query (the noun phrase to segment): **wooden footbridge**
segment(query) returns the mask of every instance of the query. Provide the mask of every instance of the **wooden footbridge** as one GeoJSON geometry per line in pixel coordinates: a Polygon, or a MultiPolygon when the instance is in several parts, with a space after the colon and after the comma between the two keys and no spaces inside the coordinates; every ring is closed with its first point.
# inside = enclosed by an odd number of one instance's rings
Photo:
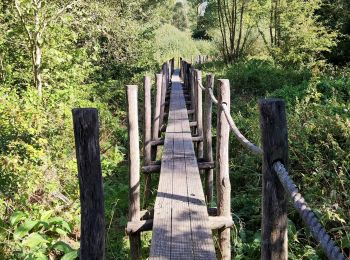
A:
{"type": "MultiPolygon", "coordinates": [[[[261,259],[288,260],[287,213],[287,200],[290,199],[306,225],[329,259],[345,259],[345,255],[326,232],[296,187],[288,173],[288,137],[284,101],[276,99],[261,100],[259,104],[260,112],[260,124],[262,135],[262,149],[247,140],[239,131],[230,114],[230,85],[228,80],[219,80],[218,99],[214,95],[214,75],[207,75],[206,87],[203,86],[201,72],[184,60],[180,60],[180,70],[175,70],[173,59],[163,64],[162,71],[156,75],[156,91],[152,109],[151,77],[144,78],[143,135],[143,168],[140,161],[138,87],[134,85],[126,85],[128,107],[129,149],[129,220],[126,231],[130,239],[130,259],[141,259],[141,232],[152,231],[152,238],[149,259],[231,259],[230,228],[234,225],[231,215],[231,187],[229,175],[229,136],[231,129],[235,136],[249,151],[262,157],[263,166],[262,193],[262,234],[261,259]],[[216,149],[212,148],[212,105],[217,103],[216,149]],[[151,207],[152,176],[158,174],[159,178],[156,198],[153,209],[151,207]],[[140,177],[142,171],[144,178],[143,206],[146,210],[141,210],[141,200],[140,177]],[[215,170],[215,190],[214,187],[214,168],[215,170]]],[[[103,208],[103,192],[98,140],[98,124],[97,111],[93,109],[74,109],[73,113],[81,194],[82,213],[81,252],[80,259],[104,259],[104,234],[105,224],[103,208]]]]}

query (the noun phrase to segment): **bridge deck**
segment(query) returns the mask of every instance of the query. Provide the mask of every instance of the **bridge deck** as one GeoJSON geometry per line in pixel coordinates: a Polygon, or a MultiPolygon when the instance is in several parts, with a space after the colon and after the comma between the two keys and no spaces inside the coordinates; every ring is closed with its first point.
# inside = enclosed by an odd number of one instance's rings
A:
{"type": "Polygon", "coordinates": [[[214,245],[211,231],[208,225],[209,219],[205,203],[205,199],[196,158],[194,151],[185,100],[182,88],[178,74],[175,74],[172,79],[172,85],[168,121],[165,138],[160,177],[157,196],[154,209],[153,232],[150,259],[216,259],[214,245]]]}

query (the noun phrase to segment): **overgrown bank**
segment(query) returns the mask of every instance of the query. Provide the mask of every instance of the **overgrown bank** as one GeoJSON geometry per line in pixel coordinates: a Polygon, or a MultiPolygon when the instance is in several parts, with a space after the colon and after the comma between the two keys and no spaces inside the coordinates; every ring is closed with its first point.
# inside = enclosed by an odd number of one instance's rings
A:
{"type": "MultiPolygon", "coordinates": [[[[333,70],[325,70],[318,74],[314,74],[308,69],[299,70],[284,68],[267,61],[254,59],[227,67],[219,62],[202,65],[202,71],[215,73],[216,78],[229,78],[231,83],[231,113],[242,133],[255,143],[260,144],[260,135],[258,105],[258,99],[265,97],[276,97],[285,99],[287,104],[287,111],[289,135],[289,143],[290,171],[294,180],[309,203],[316,212],[321,221],[345,252],[349,253],[350,246],[349,241],[350,198],[346,188],[350,180],[350,160],[349,156],[350,145],[349,141],[350,137],[350,74],[347,69],[333,70]]],[[[261,190],[261,159],[251,154],[233,137],[231,141],[230,160],[233,217],[236,223],[233,234],[234,254],[237,259],[259,259],[260,251],[261,190]]],[[[288,210],[289,227],[288,231],[289,239],[289,251],[291,259],[325,259],[324,255],[302,223],[296,212],[291,205],[288,210]]]]}

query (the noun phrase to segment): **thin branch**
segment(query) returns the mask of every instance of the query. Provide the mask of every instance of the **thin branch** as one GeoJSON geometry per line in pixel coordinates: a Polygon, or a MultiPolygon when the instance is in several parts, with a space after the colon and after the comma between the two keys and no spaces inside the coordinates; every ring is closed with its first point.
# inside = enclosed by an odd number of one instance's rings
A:
{"type": "Polygon", "coordinates": [[[33,39],[32,35],[30,31],[25,22],[18,0],[15,0],[15,7],[18,15],[23,26],[24,27],[27,34],[29,40],[32,46],[33,39]]]}
{"type": "Polygon", "coordinates": [[[56,14],[55,14],[49,18],[44,22],[40,31],[40,34],[43,34],[48,25],[49,25],[53,22],[62,14],[68,9],[72,8],[73,6],[79,2],[80,2],[80,0],[76,0],[72,2],[71,3],[66,5],[56,12],[56,14]]]}

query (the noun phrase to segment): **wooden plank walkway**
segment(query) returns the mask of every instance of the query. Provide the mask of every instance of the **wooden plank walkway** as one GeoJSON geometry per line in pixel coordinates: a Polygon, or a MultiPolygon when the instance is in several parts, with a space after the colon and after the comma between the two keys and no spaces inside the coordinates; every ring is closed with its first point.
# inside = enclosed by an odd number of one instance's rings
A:
{"type": "Polygon", "coordinates": [[[172,79],[172,84],[168,120],[164,144],[160,177],[157,196],[154,209],[153,232],[150,259],[216,259],[215,250],[211,231],[208,224],[209,220],[201,181],[196,157],[194,150],[185,100],[179,76],[176,72],[172,79]]]}

